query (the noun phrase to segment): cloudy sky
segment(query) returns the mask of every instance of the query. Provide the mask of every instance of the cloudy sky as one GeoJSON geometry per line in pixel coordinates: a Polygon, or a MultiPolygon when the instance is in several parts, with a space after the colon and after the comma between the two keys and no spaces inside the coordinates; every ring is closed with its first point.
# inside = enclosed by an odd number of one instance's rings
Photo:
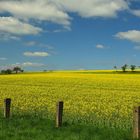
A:
{"type": "Polygon", "coordinates": [[[0,0],[0,69],[18,65],[22,66],[22,67],[27,70],[61,69],[111,69],[114,65],[120,66],[126,63],[131,64],[140,65],[140,0],[0,0]]]}

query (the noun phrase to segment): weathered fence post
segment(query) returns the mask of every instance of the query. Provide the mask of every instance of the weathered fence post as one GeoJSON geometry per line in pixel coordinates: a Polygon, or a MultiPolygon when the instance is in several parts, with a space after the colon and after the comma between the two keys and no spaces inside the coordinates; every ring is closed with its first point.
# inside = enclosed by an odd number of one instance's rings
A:
{"type": "Polygon", "coordinates": [[[140,106],[136,107],[134,107],[133,114],[133,138],[137,138],[135,139],[140,138],[140,106]]]}
{"type": "Polygon", "coordinates": [[[62,126],[62,122],[63,110],[63,101],[59,101],[56,106],[56,126],[57,128],[62,126]]]}
{"type": "Polygon", "coordinates": [[[6,118],[10,118],[11,112],[10,113],[11,109],[11,100],[12,99],[8,98],[4,100],[4,117],[6,118]]]}

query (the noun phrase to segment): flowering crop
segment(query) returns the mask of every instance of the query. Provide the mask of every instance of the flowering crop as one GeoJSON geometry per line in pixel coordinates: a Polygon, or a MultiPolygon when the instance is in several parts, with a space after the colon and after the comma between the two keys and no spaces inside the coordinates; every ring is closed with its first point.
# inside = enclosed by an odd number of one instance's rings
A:
{"type": "Polygon", "coordinates": [[[30,113],[30,114],[49,118],[54,119],[56,106],[56,102],[60,100],[64,100],[64,121],[71,123],[80,123],[93,124],[99,126],[106,126],[126,128],[131,128],[132,124],[132,112],[133,106],[139,105],[140,101],[140,75],[136,74],[95,74],[83,72],[84,73],[68,72],[55,72],[51,73],[26,74],[12,75],[0,75],[0,105],[2,108],[4,98],[12,98],[12,109],[13,115],[30,113]]]}

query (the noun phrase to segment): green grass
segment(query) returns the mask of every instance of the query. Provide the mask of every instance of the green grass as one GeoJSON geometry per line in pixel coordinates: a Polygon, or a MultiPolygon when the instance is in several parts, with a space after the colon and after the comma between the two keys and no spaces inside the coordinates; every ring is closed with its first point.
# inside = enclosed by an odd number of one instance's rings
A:
{"type": "Polygon", "coordinates": [[[23,116],[13,116],[12,118],[8,120],[9,119],[0,118],[0,140],[132,140],[131,134],[130,132],[132,131],[123,131],[118,129],[100,128],[96,127],[92,125],[71,125],[65,122],[62,128],[55,128],[55,124],[54,121],[45,119],[43,118],[34,117],[29,115],[25,115],[23,116]]]}

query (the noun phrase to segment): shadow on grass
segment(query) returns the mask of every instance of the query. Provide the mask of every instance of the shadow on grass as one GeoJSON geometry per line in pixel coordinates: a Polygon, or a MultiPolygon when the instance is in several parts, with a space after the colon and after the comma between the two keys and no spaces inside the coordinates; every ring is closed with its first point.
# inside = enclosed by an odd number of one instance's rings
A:
{"type": "Polygon", "coordinates": [[[123,131],[118,129],[104,128],[98,128],[91,125],[71,125],[66,122],[65,121],[63,127],[59,128],[55,128],[55,122],[51,120],[49,120],[37,117],[33,117],[28,115],[25,116],[15,116],[10,119],[6,119],[0,118],[0,140],[132,140],[131,133],[128,131],[123,131]]]}

